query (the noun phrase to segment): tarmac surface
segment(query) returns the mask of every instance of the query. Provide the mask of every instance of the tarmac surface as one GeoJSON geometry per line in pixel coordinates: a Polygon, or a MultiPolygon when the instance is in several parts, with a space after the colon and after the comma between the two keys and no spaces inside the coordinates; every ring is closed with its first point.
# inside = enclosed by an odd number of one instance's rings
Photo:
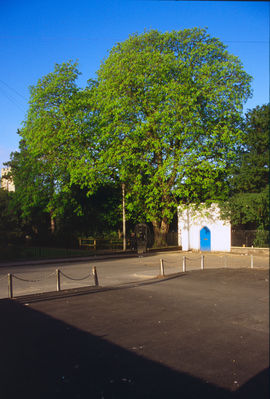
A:
{"type": "Polygon", "coordinates": [[[127,398],[229,398],[269,398],[269,270],[255,269],[220,269],[192,270],[185,273],[177,273],[164,278],[156,278],[121,286],[75,290],[19,298],[0,300],[1,324],[0,334],[1,338],[0,399],[25,398],[127,398]]]}
{"type": "Polygon", "coordinates": [[[0,264],[0,298],[6,298],[10,296],[8,289],[9,283],[8,273],[12,274],[12,278],[13,296],[17,297],[23,295],[54,291],[57,289],[57,276],[56,269],[60,270],[61,290],[72,289],[82,287],[92,286],[95,284],[92,271],[93,267],[96,267],[99,283],[102,287],[106,287],[114,285],[127,284],[131,282],[138,282],[156,277],[160,272],[160,264],[162,258],[165,274],[167,275],[174,274],[183,270],[183,264],[185,259],[185,271],[196,270],[200,270],[202,263],[202,255],[204,258],[204,267],[206,270],[220,268],[244,268],[265,269],[269,270],[269,256],[262,254],[251,255],[247,254],[221,253],[204,252],[203,254],[197,253],[177,251],[166,251],[164,252],[150,252],[142,256],[126,254],[110,255],[100,254],[99,256],[80,259],[67,258],[58,260],[26,261],[4,264],[0,264]]]}

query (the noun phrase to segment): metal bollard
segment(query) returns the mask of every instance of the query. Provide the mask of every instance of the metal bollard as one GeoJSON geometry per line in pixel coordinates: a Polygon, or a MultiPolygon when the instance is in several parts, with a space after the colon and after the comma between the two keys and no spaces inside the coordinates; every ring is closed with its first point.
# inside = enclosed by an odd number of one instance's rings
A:
{"type": "Polygon", "coordinates": [[[99,285],[97,273],[97,272],[95,265],[92,269],[92,274],[94,278],[95,286],[98,286],[99,285]]]}
{"type": "Polygon", "coordinates": [[[10,273],[8,273],[8,296],[9,298],[13,298],[13,287],[12,274],[10,273]]]}
{"type": "Polygon", "coordinates": [[[201,269],[204,270],[204,255],[202,255],[201,258],[201,269]]]}
{"type": "Polygon", "coordinates": [[[164,268],[163,259],[160,259],[160,275],[163,276],[164,276],[164,268]]]}
{"type": "Polygon", "coordinates": [[[251,268],[254,268],[253,255],[251,255],[251,268]]]}
{"type": "Polygon", "coordinates": [[[187,257],[183,256],[183,272],[186,272],[186,258],[187,257]]]}
{"type": "Polygon", "coordinates": [[[61,290],[60,279],[60,270],[58,269],[56,269],[57,286],[57,291],[60,291],[61,290]]]}

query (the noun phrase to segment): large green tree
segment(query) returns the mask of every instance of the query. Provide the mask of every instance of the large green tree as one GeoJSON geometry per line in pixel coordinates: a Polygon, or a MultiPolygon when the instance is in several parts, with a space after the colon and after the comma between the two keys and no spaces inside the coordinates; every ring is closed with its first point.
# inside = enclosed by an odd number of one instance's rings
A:
{"type": "Polygon", "coordinates": [[[89,109],[89,92],[88,88],[84,90],[79,89],[76,82],[79,75],[76,63],[68,62],[60,65],[56,63],[54,71],[39,79],[36,85],[30,88],[30,95],[29,108],[25,122],[20,134],[23,138],[22,143],[23,147],[19,154],[14,154],[11,166],[17,173],[21,196],[29,199],[29,201],[24,201],[26,210],[33,209],[34,201],[39,201],[39,206],[44,203],[41,208],[50,214],[52,233],[55,229],[55,218],[64,212],[67,201],[72,202],[70,191],[70,158],[76,164],[77,160],[82,158],[88,143],[88,136],[86,132],[92,127],[88,119],[90,114],[89,109]],[[23,187],[22,173],[27,175],[27,187],[23,187]]]}
{"type": "MultiPolygon", "coordinates": [[[[53,237],[54,241],[63,244],[70,245],[79,236],[85,236],[92,235],[100,237],[103,233],[108,234],[113,229],[117,229],[121,224],[121,216],[120,202],[121,194],[118,186],[114,184],[107,185],[97,188],[95,194],[87,196],[87,188],[83,189],[74,184],[68,186],[63,190],[55,190],[56,182],[51,178],[52,168],[47,165],[43,158],[34,158],[28,149],[24,140],[22,139],[19,145],[19,151],[12,153],[10,162],[8,164],[11,168],[13,180],[15,184],[16,191],[9,196],[9,203],[10,209],[16,215],[24,235],[28,235],[40,241],[48,240],[53,237]],[[54,210],[53,217],[53,227],[52,224],[52,210],[54,210]]],[[[11,218],[8,212],[7,217],[11,218]]]]}
{"type": "Polygon", "coordinates": [[[11,203],[15,193],[6,191],[8,190],[0,188],[0,249],[2,252],[9,242],[14,242],[17,240],[22,238],[23,234],[22,227],[20,221],[20,209],[12,207],[11,203]]]}
{"type": "Polygon", "coordinates": [[[69,62],[61,64],[56,64],[53,72],[50,73],[39,79],[36,85],[30,88],[30,97],[28,113],[22,130],[21,135],[25,140],[30,154],[47,163],[47,171],[50,167],[53,168],[54,180],[57,184],[57,190],[67,187],[70,183],[66,178],[66,172],[73,172],[76,176],[76,168],[79,162],[86,163],[85,154],[87,148],[90,151],[94,142],[92,135],[92,131],[94,127],[94,119],[92,114],[91,95],[92,88],[95,84],[90,81],[88,86],[84,89],[80,89],[77,85],[77,79],[80,74],[77,68],[77,63],[69,62]]]}
{"type": "Polygon", "coordinates": [[[20,139],[19,150],[11,154],[11,158],[7,165],[11,167],[12,176],[16,189],[11,202],[14,209],[20,209],[21,217],[21,222],[28,234],[48,235],[50,229],[53,234],[55,231],[55,216],[60,213],[63,206],[63,196],[61,192],[56,189],[56,174],[53,165],[49,164],[46,157],[35,156],[30,152],[24,139],[20,139]]]}
{"type": "Polygon", "coordinates": [[[125,184],[127,195],[127,211],[130,216],[151,222],[154,228],[156,245],[164,244],[170,223],[175,213],[177,204],[222,199],[227,193],[227,176],[233,163],[242,134],[240,123],[243,102],[250,96],[250,77],[245,72],[238,58],[228,53],[225,46],[217,39],[210,37],[205,30],[195,28],[177,32],[163,33],[153,31],[131,36],[125,42],[117,44],[111,51],[109,57],[103,62],[99,71],[97,82],[90,81],[84,90],[77,88],[76,81],[78,74],[77,65],[71,62],[56,66],[54,71],[38,81],[37,85],[31,88],[30,106],[22,133],[30,152],[36,157],[45,159],[49,168],[53,168],[56,193],[73,184],[78,184],[93,194],[101,184],[125,184]]]}
{"type": "Polygon", "coordinates": [[[39,79],[36,85],[30,88],[30,95],[29,108],[23,128],[19,133],[22,137],[19,152],[12,154],[11,165],[16,186],[16,200],[21,203],[24,216],[33,222],[37,215],[37,222],[42,220],[42,215],[50,215],[52,232],[64,234],[71,231],[78,234],[100,234],[102,229],[107,232],[112,228],[119,226],[119,205],[121,201],[118,188],[113,181],[102,178],[96,179],[91,191],[92,197],[87,199],[89,179],[78,180],[77,176],[81,168],[93,163],[98,154],[95,143],[96,119],[92,103],[92,93],[95,89],[95,82],[90,80],[86,88],[82,89],[77,86],[77,81],[79,74],[76,63],[68,62],[60,65],[56,63],[54,71],[39,79]]]}
{"type": "Polygon", "coordinates": [[[242,227],[252,227],[259,230],[258,237],[267,237],[267,235],[261,232],[269,230],[269,140],[270,118],[270,111],[269,104],[253,108],[246,113],[243,125],[244,137],[244,142],[238,157],[238,162],[235,167],[233,177],[231,181],[231,196],[227,205],[232,223],[235,225],[242,225],[242,227]]]}
{"type": "Polygon", "coordinates": [[[245,192],[254,193],[259,192],[269,184],[269,140],[270,118],[270,111],[269,104],[264,105],[255,107],[255,108],[247,112],[243,124],[243,130],[244,134],[243,139],[243,144],[241,150],[238,155],[238,162],[236,166],[232,183],[232,188],[233,192],[245,192]]]}
{"type": "Polygon", "coordinates": [[[127,209],[140,215],[153,224],[156,245],[164,244],[171,220],[179,203],[197,202],[224,198],[227,192],[226,178],[234,161],[236,150],[242,135],[240,123],[243,102],[250,96],[250,76],[246,74],[239,59],[227,52],[226,48],[218,39],[210,37],[205,30],[195,28],[176,32],[164,33],[153,31],[132,35],[125,41],[116,45],[102,64],[98,72],[98,81],[93,94],[95,115],[99,128],[95,135],[96,156],[93,163],[93,150],[82,161],[75,178],[87,182],[90,189],[101,176],[124,183],[127,191],[127,209]]]}

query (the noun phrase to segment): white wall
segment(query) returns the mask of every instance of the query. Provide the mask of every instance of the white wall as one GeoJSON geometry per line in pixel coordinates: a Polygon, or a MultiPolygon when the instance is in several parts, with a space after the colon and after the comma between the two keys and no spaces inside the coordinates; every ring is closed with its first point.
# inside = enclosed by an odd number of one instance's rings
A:
{"type": "Polygon", "coordinates": [[[11,170],[11,168],[9,167],[5,168],[1,168],[1,188],[8,191],[15,191],[15,186],[12,178],[6,179],[8,178],[4,178],[11,170]]]}
{"type": "Polygon", "coordinates": [[[225,221],[220,218],[220,212],[218,207],[216,204],[212,204],[210,208],[206,209],[196,210],[191,206],[187,209],[180,207],[178,209],[178,234],[179,240],[178,245],[182,245],[182,250],[186,251],[191,249],[196,250],[200,250],[200,232],[203,227],[207,226],[211,233],[211,251],[231,251],[231,225],[229,221],[225,221]]]}

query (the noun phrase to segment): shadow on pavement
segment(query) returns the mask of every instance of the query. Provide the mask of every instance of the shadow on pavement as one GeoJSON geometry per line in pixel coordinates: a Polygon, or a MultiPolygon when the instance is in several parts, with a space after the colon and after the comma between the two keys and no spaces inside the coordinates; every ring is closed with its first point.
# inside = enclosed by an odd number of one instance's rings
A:
{"type": "Polygon", "coordinates": [[[245,384],[241,387],[239,389],[236,393],[235,399],[236,398],[241,398],[239,399],[249,398],[264,399],[269,398],[269,376],[270,378],[269,368],[264,370],[251,379],[245,384]]]}
{"type": "Polygon", "coordinates": [[[202,381],[186,374],[177,372],[161,364],[148,360],[107,341],[104,336],[95,336],[14,301],[6,299],[0,301],[1,325],[0,333],[1,339],[1,382],[0,387],[2,399],[23,397],[28,398],[98,398],[102,399],[113,398],[205,398],[211,399],[222,398],[267,398],[266,372],[251,380],[237,392],[233,393],[202,381]]]}
{"type": "Polygon", "coordinates": [[[159,284],[165,281],[171,280],[183,277],[187,274],[184,273],[174,273],[174,274],[152,277],[146,280],[139,281],[137,280],[119,284],[115,285],[101,286],[90,286],[75,288],[68,289],[59,291],[52,291],[40,293],[36,293],[27,295],[14,296],[13,298],[18,302],[23,303],[29,303],[49,301],[54,299],[63,298],[68,298],[76,296],[82,296],[86,294],[94,294],[97,292],[112,291],[116,291],[142,286],[152,285],[159,284]]]}

